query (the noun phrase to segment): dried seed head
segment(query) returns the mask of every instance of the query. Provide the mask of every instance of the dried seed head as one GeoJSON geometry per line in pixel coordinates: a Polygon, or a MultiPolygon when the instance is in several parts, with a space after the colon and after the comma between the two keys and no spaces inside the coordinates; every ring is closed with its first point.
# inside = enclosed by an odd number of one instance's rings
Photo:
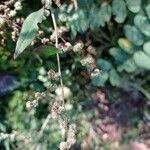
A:
{"type": "Polygon", "coordinates": [[[54,103],[51,108],[51,114],[53,119],[57,119],[62,112],[62,110],[65,110],[63,109],[62,108],[59,103],[55,102],[54,103]]]}
{"type": "Polygon", "coordinates": [[[31,102],[29,101],[27,101],[26,106],[27,110],[31,110],[32,106],[31,107],[31,102]]]}
{"type": "Polygon", "coordinates": [[[17,14],[16,10],[11,10],[8,15],[9,17],[13,17],[17,14]]]}
{"type": "Polygon", "coordinates": [[[47,74],[48,74],[48,77],[53,80],[59,80],[60,77],[59,73],[54,71],[55,70],[50,69],[47,74]]]}
{"type": "Polygon", "coordinates": [[[60,43],[59,45],[59,49],[60,49],[64,52],[66,52],[70,50],[71,50],[72,46],[71,43],[67,42],[65,43],[60,43]]]}
{"type": "Polygon", "coordinates": [[[45,97],[45,93],[44,92],[40,93],[41,92],[36,92],[35,94],[35,98],[36,100],[40,100],[45,97]]]}
{"type": "Polygon", "coordinates": [[[87,56],[80,60],[81,64],[84,66],[89,65],[95,63],[95,62],[94,58],[90,55],[87,56]]]}
{"type": "Polygon", "coordinates": [[[67,142],[64,142],[64,141],[60,143],[59,148],[61,150],[66,150],[67,148],[67,142]]]}
{"type": "Polygon", "coordinates": [[[45,44],[49,43],[49,39],[47,38],[43,38],[42,40],[41,38],[41,43],[45,45],[45,44]]]}
{"type": "Polygon", "coordinates": [[[76,43],[78,44],[74,45],[73,50],[75,52],[79,52],[83,49],[84,45],[84,44],[80,42],[81,43],[76,43]]]}
{"type": "Polygon", "coordinates": [[[5,21],[5,19],[4,18],[0,18],[0,28],[4,25],[5,21]]]}
{"type": "Polygon", "coordinates": [[[21,2],[19,1],[18,1],[14,4],[15,10],[21,10],[22,8],[21,2]]]}
{"type": "Polygon", "coordinates": [[[38,106],[38,101],[36,100],[32,100],[34,101],[27,101],[26,106],[27,110],[30,110],[38,106]]]}
{"type": "Polygon", "coordinates": [[[69,124],[69,128],[67,136],[67,140],[68,146],[69,148],[76,143],[76,139],[75,134],[76,125],[75,124],[71,124],[70,126],[69,124]]]}

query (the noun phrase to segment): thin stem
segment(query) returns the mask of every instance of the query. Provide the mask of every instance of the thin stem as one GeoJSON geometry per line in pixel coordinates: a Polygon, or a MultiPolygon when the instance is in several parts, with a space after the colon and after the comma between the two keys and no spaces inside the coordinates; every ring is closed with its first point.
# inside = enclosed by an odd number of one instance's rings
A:
{"type": "Polygon", "coordinates": [[[76,0],[72,0],[74,4],[75,11],[79,10],[78,9],[78,5],[76,0]]]}
{"type": "MultiPolygon", "coordinates": [[[[40,139],[43,135],[44,131],[46,128],[51,118],[51,114],[48,114],[48,115],[43,124],[42,125],[42,126],[39,132],[39,137],[40,139]]],[[[40,145],[35,145],[35,148],[32,149],[39,150],[40,149],[40,145]]]]}
{"type": "Polygon", "coordinates": [[[49,113],[43,124],[39,133],[39,136],[42,137],[45,129],[47,127],[47,123],[48,124],[51,117],[51,113],[50,115],[49,113]]]}
{"type": "MultiPolygon", "coordinates": [[[[63,83],[61,71],[60,58],[58,53],[57,52],[57,57],[58,71],[60,77],[60,81],[62,93],[62,104],[64,107],[64,89],[63,86],[64,88],[63,83]]],[[[55,33],[55,45],[57,49],[58,47],[58,34],[56,21],[54,13],[51,11],[51,15],[54,27],[55,33]]]]}
{"type": "MultiPolygon", "coordinates": [[[[58,72],[60,76],[61,91],[62,102],[62,106],[64,107],[64,103],[65,105],[64,100],[64,87],[62,77],[61,71],[60,58],[58,52],[57,55],[57,60],[58,68],[58,72]]],[[[51,11],[51,15],[54,27],[55,33],[55,45],[57,49],[58,47],[58,34],[56,21],[54,13],[51,11]]],[[[67,121],[65,121],[66,130],[65,133],[65,139],[67,136],[67,121]]]]}

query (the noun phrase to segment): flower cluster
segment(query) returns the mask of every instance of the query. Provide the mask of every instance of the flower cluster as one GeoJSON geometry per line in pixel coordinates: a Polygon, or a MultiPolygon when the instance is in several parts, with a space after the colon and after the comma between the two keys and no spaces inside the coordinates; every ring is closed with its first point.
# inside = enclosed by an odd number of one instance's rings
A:
{"type": "Polygon", "coordinates": [[[36,98],[32,101],[27,101],[26,106],[27,110],[31,110],[37,107],[40,99],[41,101],[44,97],[45,99],[45,93],[44,92],[40,93],[41,92],[36,92],[34,96],[36,98]]]}
{"type": "Polygon", "coordinates": [[[62,141],[59,146],[59,149],[62,150],[70,149],[72,145],[73,146],[76,142],[76,138],[75,134],[76,128],[75,124],[71,124],[70,126],[69,124],[69,128],[67,134],[67,140],[66,141],[62,141]]]}
{"type": "Polygon", "coordinates": [[[50,69],[47,74],[48,74],[48,78],[52,80],[59,80],[60,76],[59,73],[54,71],[55,70],[50,69]]]}
{"type": "Polygon", "coordinates": [[[58,119],[61,114],[64,110],[64,107],[59,104],[58,102],[54,102],[54,103],[51,108],[51,115],[53,119],[58,119]]]}
{"type": "Polygon", "coordinates": [[[87,55],[87,56],[80,60],[81,64],[84,66],[90,65],[95,63],[95,61],[93,57],[91,56],[93,55],[87,55]]]}
{"type": "Polygon", "coordinates": [[[76,54],[76,52],[81,52],[81,50],[82,50],[84,46],[83,43],[79,42],[80,43],[76,43],[73,48],[73,50],[76,54]]]}

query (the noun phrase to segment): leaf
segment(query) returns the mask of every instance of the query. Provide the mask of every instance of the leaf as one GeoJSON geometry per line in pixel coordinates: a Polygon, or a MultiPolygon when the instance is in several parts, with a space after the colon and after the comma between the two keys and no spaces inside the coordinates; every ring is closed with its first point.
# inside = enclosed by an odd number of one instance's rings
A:
{"type": "Polygon", "coordinates": [[[77,33],[78,32],[83,33],[87,30],[89,23],[88,14],[87,16],[87,11],[86,11],[83,9],[78,9],[77,13],[73,13],[73,15],[68,18],[67,27],[68,25],[71,30],[72,36],[75,37],[77,33]]]}
{"type": "Polygon", "coordinates": [[[148,16],[149,20],[150,18],[150,3],[146,8],[146,12],[148,16]]]}
{"type": "Polygon", "coordinates": [[[112,5],[112,12],[114,16],[115,14],[115,20],[119,23],[123,23],[127,16],[127,11],[125,2],[122,0],[113,0],[112,5]]]}
{"type": "Polygon", "coordinates": [[[97,29],[101,26],[103,27],[104,26],[106,22],[110,21],[111,15],[111,9],[110,5],[106,2],[104,2],[100,5],[102,6],[99,8],[94,5],[91,7],[89,15],[89,19],[90,27],[92,30],[96,30],[97,29]]]}
{"type": "Polygon", "coordinates": [[[109,22],[111,18],[111,9],[110,4],[109,6],[107,2],[103,2],[100,8],[100,14],[98,19],[100,20],[103,19],[104,23],[107,22],[109,22]]]}
{"type": "Polygon", "coordinates": [[[134,19],[134,23],[143,34],[149,37],[150,37],[150,23],[147,17],[140,15],[136,15],[134,19]]]}
{"type": "Polygon", "coordinates": [[[118,43],[121,49],[122,48],[126,53],[131,54],[134,52],[133,45],[128,39],[124,38],[119,38],[118,43]]]}
{"type": "Polygon", "coordinates": [[[38,23],[41,23],[44,17],[44,8],[43,8],[39,10],[30,14],[25,20],[23,24],[21,32],[19,36],[19,38],[17,42],[14,55],[14,59],[18,57],[18,55],[22,53],[25,49],[32,41],[35,37],[38,30],[38,23]]]}
{"type": "Polygon", "coordinates": [[[93,77],[92,80],[92,84],[95,86],[104,86],[104,85],[108,78],[108,73],[107,72],[103,72],[101,75],[93,77]]]}
{"type": "Polygon", "coordinates": [[[139,11],[141,8],[141,0],[126,0],[127,5],[129,10],[133,12],[134,13],[140,12],[139,11]]]}
{"type": "Polygon", "coordinates": [[[98,29],[98,28],[101,24],[104,25],[104,20],[100,19],[102,20],[98,21],[97,20],[99,13],[100,9],[99,9],[94,5],[93,5],[90,11],[90,15],[89,13],[90,17],[89,15],[90,28],[93,30],[98,29]]]}
{"type": "Polygon", "coordinates": [[[104,71],[109,71],[112,67],[112,66],[109,62],[109,61],[102,59],[98,59],[97,61],[97,65],[104,71]]]}
{"type": "Polygon", "coordinates": [[[126,53],[124,53],[120,48],[112,47],[114,48],[110,48],[109,51],[110,55],[112,55],[117,62],[118,64],[119,62],[119,64],[124,62],[128,57],[126,53]]]}
{"type": "Polygon", "coordinates": [[[40,46],[34,49],[35,53],[36,51],[40,53],[41,55],[48,56],[54,55],[60,52],[55,46],[40,46]]]}
{"type": "Polygon", "coordinates": [[[142,68],[150,70],[150,57],[145,53],[141,51],[139,51],[135,53],[133,57],[136,64],[138,66],[142,68]]]}
{"type": "Polygon", "coordinates": [[[109,73],[109,77],[111,85],[114,86],[119,86],[121,83],[121,78],[120,77],[117,73],[115,69],[112,69],[109,73]]]}
{"type": "Polygon", "coordinates": [[[125,25],[124,28],[125,35],[128,39],[130,41],[134,44],[138,46],[142,45],[144,42],[144,37],[140,32],[135,26],[127,25],[125,25]]]}
{"type": "Polygon", "coordinates": [[[129,73],[134,72],[137,68],[137,67],[133,59],[129,59],[122,64],[123,65],[118,66],[117,70],[120,72],[122,72],[124,70],[129,73]]]}
{"type": "Polygon", "coordinates": [[[143,48],[146,54],[147,53],[150,57],[150,41],[149,41],[145,43],[144,42],[143,48]]]}

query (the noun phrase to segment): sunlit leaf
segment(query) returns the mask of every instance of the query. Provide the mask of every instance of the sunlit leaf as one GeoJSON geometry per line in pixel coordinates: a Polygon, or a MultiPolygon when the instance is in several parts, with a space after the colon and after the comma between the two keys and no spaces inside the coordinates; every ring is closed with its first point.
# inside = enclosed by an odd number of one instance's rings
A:
{"type": "Polygon", "coordinates": [[[124,38],[119,38],[118,43],[121,49],[123,49],[126,53],[131,54],[134,52],[133,45],[128,39],[124,38]]]}

